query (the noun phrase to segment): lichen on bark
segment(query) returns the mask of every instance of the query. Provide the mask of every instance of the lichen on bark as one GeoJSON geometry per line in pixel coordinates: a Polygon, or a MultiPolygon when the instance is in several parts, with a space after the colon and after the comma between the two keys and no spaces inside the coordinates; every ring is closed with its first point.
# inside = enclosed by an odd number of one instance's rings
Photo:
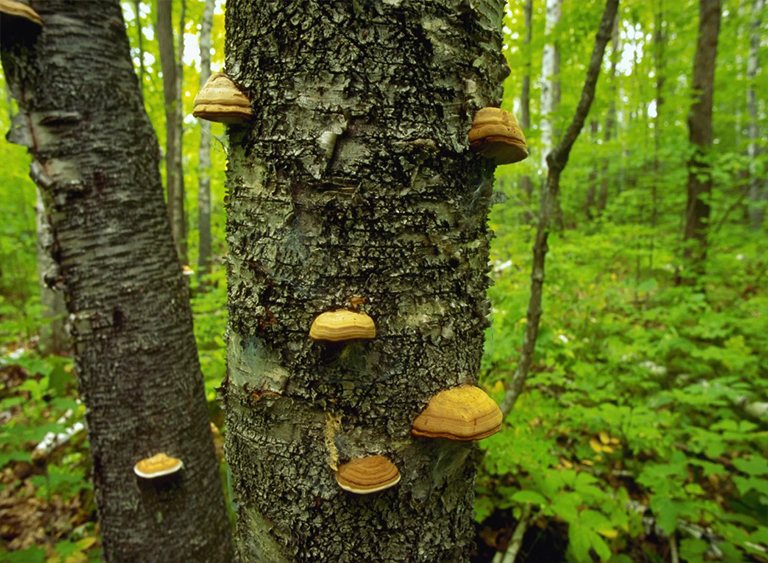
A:
{"type": "Polygon", "coordinates": [[[501,51],[501,0],[475,0],[345,2],[229,0],[227,10],[227,73],[248,93],[255,114],[252,126],[231,129],[228,177],[229,323],[227,399],[227,453],[238,498],[238,549],[242,561],[467,561],[471,547],[476,445],[414,439],[410,433],[412,420],[438,390],[477,380],[488,307],[486,297],[489,232],[486,224],[494,166],[470,154],[466,135],[476,110],[499,105],[507,66],[501,51]],[[381,453],[397,465],[403,478],[397,487],[362,498],[341,490],[334,479],[326,440],[328,418],[342,420],[333,438],[340,461],[381,453]],[[329,309],[348,307],[355,296],[366,299],[361,308],[376,320],[376,339],[342,344],[312,342],[307,335],[314,317],[329,309]]]}

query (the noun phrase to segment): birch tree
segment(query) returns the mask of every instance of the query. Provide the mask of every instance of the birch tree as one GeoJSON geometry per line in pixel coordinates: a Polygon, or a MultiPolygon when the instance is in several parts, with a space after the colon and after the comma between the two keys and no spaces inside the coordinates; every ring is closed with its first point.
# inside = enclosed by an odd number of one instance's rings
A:
{"type": "Polygon", "coordinates": [[[49,250],[55,266],[47,275],[50,283],[64,290],[80,395],[86,407],[86,417],[105,561],[229,562],[231,558],[227,515],[211,435],[203,382],[195,347],[188,291],[179,266],[163,206],[156,138],[145,112],[131,60],[120,4],[115,0],[50,0],[34,3],[43,25],[3,15],[0,45],[4,74],[20,109],[9,136],[12,141],[27,146],[32,156],[31,175],[40,189],[53,236],[49,250]],[[184,469],[169,481],[159,483],[141,480],[133,473],[135,463],[161,451],[184,461],[184,469]]]}
{"type": "Polygon", "coordinates": [[[252,101],[253,124],[231,129],[228,176],[229,306],[228,374],[226,383],[227,449],[238,505],[237,549],[242,560],[271,562],[468,561],[473,535],[473,499],[478,449],[474,444],[416,439],[411,434],[412,421],[439,390],[477,381],[488,305],[486,298],[489,234],[486,223],[494,166],[470,153],[467,136],[475,111],[486,106],[499,106],[507,67],[501,51],[502,0],[436,0],[325,3],[314,0],[230,0],[227,7],[226,70],[252,101]],[[333,478],[336,463],[372,453],[384,455],[398,467],[402,479],[397,486],[364,498],[342,490],[333,478]],[[307,334],[314,319],[326,310],[358,306],[376,322],[376,338],[343,346],[312,342],[307,334]]]}
{"type": "MultiPolygon", "coordinates": [[[[210,175],[211,159],[210,155],[211,143],[211,125],[209,121],[200,120],[200,138],[198,166],[198,227],[199,245],[198,266],[201,276],[210,272],[211,247],[211,179],[210,175]]],[[[205,0],[205,4],[200,32],[200,46],[201,64],[200,85],[201,89],[211,73],[211,33],[213,25],[213,16],[215,0],[205,0]]]]}

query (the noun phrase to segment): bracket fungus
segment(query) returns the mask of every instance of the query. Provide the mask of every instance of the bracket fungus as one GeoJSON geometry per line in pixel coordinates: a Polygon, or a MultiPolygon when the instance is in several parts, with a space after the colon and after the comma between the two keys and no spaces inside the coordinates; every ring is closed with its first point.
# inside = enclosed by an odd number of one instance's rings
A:
{"type": "Polygon", "coordinates": [[[479,110],[475,115],[469,134],[469,138],[471,149],[482,156],[494,161],[496,165],[508,164],[521,161],[528,157],[529,153],[524,135],[514,116],[503,109],[490,107],[479,110]]]}
{"type": "Polygon", "coordinates": [[[38,13],[28,5],[18,0],[0,0],[0,13],[7,15],[19,17],[29,20],[38,25],[42,26],[42,21],[38,13]]]}
{"type": "Polygon", "coordinates": [[[136,475],[144,479],[153,479],[172,474],[177,472],[183,468],[183,462],[179,459],[171,457],[162,452],[151,457],[139,461],[134,467],[134,471],[136,475]]]}
{"type": "Polygon", "coordinates": [[[501,411],[496,403],[481,388],[470,385],[463,385],[458,387],[442,391],[431,398],[427,406],[415,420],[412,429],[412,434],[423,437],[434,438],[443,438],[462,441],[478,440],[489,436],[500,430],[503,419],[501,411]]]}
{"type": "Polygon", "coordinates": [[[380,491],[394,486],[400,481],[401,477],[397,467],[384,457],[379,455],[362,458],[354,459],[340,466],[336,473],[336,481],[343,490],[358,494],[368,494],[380,491]]]}
{"type": "Polygon", "coordinates": [[[373,319],[364,313],[345,310],[335,310],[320,314],[312,323],[309,334],[311,339],[335,342],[357,339],[371,339],[376,337],[376,331],[373,319]]]}
{"type": "Polygon", "coordinates": [[[249,99],[226,74],[218,72],[212,74],[194,100],[193,115],[198,118],[210,121],[224,123],[228,125],[239,125],[249,122],[252,118],[252,112],[249,99]]]}

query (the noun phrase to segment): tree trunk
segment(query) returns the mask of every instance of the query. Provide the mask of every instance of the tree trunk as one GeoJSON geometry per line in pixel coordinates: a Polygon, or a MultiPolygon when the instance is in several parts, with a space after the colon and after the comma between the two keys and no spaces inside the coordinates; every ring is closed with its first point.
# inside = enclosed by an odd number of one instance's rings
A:
{"type": "Polygon", "coordinates": [[[120,4],[114,0],[47,0],[33,3],[43,22],[42,30],[29,28],[34,24],[3,17],[0,35],[4,73],[21,110],[14,120],[11,140],[26,145],[33,157],[30,173],[42,192],[53,236],[57,273],[51,281],[65,290],[80,393],[85,405],[105,561],[230,561],[227,517],[209,424],[203,381],[197,359],[188,294],[171,241],[169,224],[163,211],[156,138],[143,107],[131,59],[120,4]],[[184,460],[184,470],[161,483],[138,479],[132,469],[137,461],[162,451],[184,460]]]}
{"type": "MultiPolygon", "coordinates": [[[[198,175],[198,224],[199,246],[198,268],[201,275],[210,274],[211,246],[211,209],[210,174],[211,160],[210,156],[211,136],[211,122],[200,119],[200,137],[198,175]]],[[[201,71],[200,84],[201,90],[211,73],[211,35],[215,0],[206,0],[200,34],[201,71]]]]}
{"type": "Polygon", "coordinates": [[[749,142],[748,149],[750,180],[750,186],[749,191],[751,203],[749,214],[751,227],[756,230],[762,226],[765,214],[765,206],[768,201],[768,189],[766,189],[765,181],[758,172],[757,160],[759,153],[757,143],[760,138],[758,120],[756,79],[759,68],[760,29],[765,2],[764,0],[753,0],[752,11],[752,18],[747,76],[748,80],[747,99],[748,111],[750,119],[748,131],[749,142]]]}
{"type": "MultiPolygon", "coordinates": [[[[524,12],[526,32],[524,43],[525,59],[524,74],[522,78],[520,102],[521,106],[521,115],[520,124],[521,128],[524,132],[529,131],[531,126],[530,117],[530,92],[531,70],[532,65],[531,58],[532,24],[533,0],[526,0],[524,7],[524,12]]],[[[524,199],[529,208],[531,204],[533,195],[533,186],[531,178],[528,174],[524,174],[521,178],[520,184],[524,199]]],[[[527,209],[524,215],[526,222],[530,222],[533,218],[533,213],[527,209]]]]}
{"type": "Polygon", "coordinates": [[[523,349],[512,379],[508,382],[501,408],[505,418],[510,413],[522,391],[532,363],[542,312],[541,306],[545,271],[545,261],[548,250],[547,242],[553,213],[552,203],[558,195],[560,177],[568,162],[571,149],[582,129],[593,100],[605,48],[614,26],[619,0],[606,0],[606,5],[599,27],[579,103],[572,120],[565,134],[554,150],[547,156],[548,172],[547,180],[542,192],[540,210],[533,253],[533,259],[531,275],[531,285],[523,349]]]}
{"type": "MultiPolygon", "coordinates": [[[[552,37],[561,18],[561,10],[562,0],[546,0],[545,36],[546,38],[542,58],[541,106],[540,119],[542,168],[546,168],[546,158],[554,145],[556,136],[554,121],[554,114],[557,110],[561,98],[559,73],[560,61],[560,51],[556,40],[552,37]]],[[[553,207],[555,222],[559,230],[563,228],[563,220],[559,197],[550,202],[553,207]]]]}
{"type": "MultiPolygon", "coordinates": [[[[620,56],[620,50],[621,44],[618,29],[618,18],[614,22],[612,31],[610,65],[609,77],[610,81],[611,95],[609,107],[605,122],[604,139],[605,146],[609,144],[616,126],[617,98],[616,69],[620,56]]],[[[609,164],[607,157],[603,162],[602,167],[601,181],[597,205],[597,214],[601,216],[607,205],[609,185],[609,174],[608,176],[609,164]]]]}
{"type": "Polygon", "coordinates": [[[554,142],[554,135],[553,114],[556,110],[556,91],[555,84],[558,79],[556,74],[557,68],[558,51],[553,36],[554,30],[561,17],[561,0],[546,0],[545,35],[545,43],[542,58],[541,105],[539,129],[541,133],[541,167],[546,169],[546,157],[552,149],[554,142]]]}
{"type": "MultiPolygon", "coordinates": [[[[187,263],[186,232],[184,210],[184,191],[182,161],[182,122],[180,65],[176,63],[172,17],[172,0],[157,0],[156,31],[163,75],[163,87],[166,121],[166,152],[165,156],[166,174],[167,208],[179,260],[183,263],[187,263]]],[[[183,51],[183,33],[179,39],[179,48],[183,51]]]]}
{"type": "Polygon", "coordinates": [[[473,503],[478,448],[472,443],[412,438],[412,421],[437,391],[477,380],[488,310],[486,299],[489,237],[486,223],[494,166],[469,152],[467,135],[476,110],[499,104],[507,68],[501,49],[502,0],[438,0],[326,3],[315,0],[230,0],[227,7],[227,70],[252,100],[254,125],[230,131],[227,230],[230,245],[228,375],[226,384],[227,448],[238,505],[237,547],[243,562],[360,562],[365,561],[468,562],[474,532],[473,503]],[[315,316],[330,309],[348,307],[351,297],[365,299],[363,309],[377,322],[374,340],[332,345],[312,342],[307,334],[315,316]],[[395,487],[363,498],[344,491],[334,482],[334,465],[369,454],[382,454],[397,465],[403,480],[395,487]]]}
{"type": "Polygon", "coordinates": [[[699,11],[700,16],[698,37],[694,63],[692,89],[695,97],[688,116],[689,139],[694,151],[688,161],[687,211],[684,240],[686,244],[684,254],[689,261],[694,272],[703,270],[703,266],[706,255],[708,223],[710,215],[710,207],[709,198],[712,188],[711,168],[709,151],[712,143],[712,108],[714,85],[714,78],[721,13],[721,0],[700,0],[699,11]]]}
{"type": "Polygon", "coordinates": [[[665,42],[663,0],[657,0],[658,4],[654,14],[653,54],[656,78],[655,85],[655,99],[654,136],[653,171],[653,179],[651,187],[651,203],[652,207],[651,218],[652,231],[650,240],[649,259],[649,265],[650,275],[653,276],[654,251],[656,229],[658,222],[658,191],[660,180],[660,146],[662,134],[661,129],[662,120],[661,114],[664,103],[664,86],[666,79],[665,42]]]}
{"type": "Polygon", "coordinates": [[[42,354],[52,354],[61,355],[67,352],[68,345],[65,327],[65,317],[66,311],[64,295],[60,288],[52,287],[48,284],[47,279],[51,279],[52,284],[55,284],[57,267],[51,252],[54,247],[55,239],[44,208],[41,194],[38,188],[36,208],[38,278],[40,290],[41,304],[43,308],[43,320],[47,322],[40,328],[39,347],[42,354]]]}
{"type": "MultiPolygon", "coordinates": [[[[600,158],[591,169],[588,179],[588,183],[585,207],[585,215],[587,220],[590,221],[593,219],[593,213],[595,206],[595,201],[598,164],[604,160],[600,158]]],[[[590,122],[590,131],[591,141],[596,143],[599,129],[599,124],[597,119],[592,119],[590,122]]]]}

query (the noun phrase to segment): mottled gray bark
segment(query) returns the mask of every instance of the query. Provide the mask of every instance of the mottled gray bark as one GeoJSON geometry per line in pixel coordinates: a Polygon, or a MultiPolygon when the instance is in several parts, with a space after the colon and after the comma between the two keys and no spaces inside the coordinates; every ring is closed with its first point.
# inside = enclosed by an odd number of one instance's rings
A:
{"type": "MultiPolygon", "coordinates": [[[[523,132],[529,131],[531,126],[530,115],[530,89],[532,60],[531,51],[533,0],[526,0],[524,7],[524,15],[526,32],[523,45],[524,45],[525,60],[524,73],[522,78],[520,102],[521,106],[520,125],[523,132]]],[[[530,205],[533,194],[533,184],[531,178],[528,174],[524,174],[521,178],[520,182],[521,190],[524,196],[526,203],[530,205]]],[[[533,218],[533,214],[530,210],[526,210],[525,215],[525,221],[530,222],[533,218]]]]}
{"type": "Polygon", "coordinates": [[[750,183],[749,192],[751,204],[749,212],[751,227],[756,230],[762,226],[765,214],[765,206],[768,202],[768,185],[765,178],[760,175],[757,161],[759,153],[757,142],[760,137],[759,132],[757,105],[757,89],[756,80],[759,69],[760,29],[766,0],[753,0],[752,9],[752,16],[747,76],[748,80],[747,101],[749,116],[748,138],[749,138],[748,150],[750,177],[750,183]]]}
{"type": "MultiPolygon", "coordinates": [[[[210,272],[211,246],[211,213],[210,174],[211,160],[210,156],[211,136],[211,122],[200,119],[200,136],[198,172],[198,228],[199,244],[198,267],[200,275],[204,275],[210,272]]],[[[201,90],[211,73],[211,34],[213,22],[213,13],[215,5],[215,0],[205,0],[205,4],[200,33],[201,72],[200,79],[200,86],[201,90]]]]}
{"type": "Polygon", "coordinates": [[[470,153],[467,136],[475,111],[499,103],[507,68],[501,50],[502,0],[423,0],[375,2],[266,1],[230,0],[227,7],[227,71],[249,95],[255,114],[254,125],[230,131],[228,182],[229,300],[228,378],[226,383],[227,449],[238,505],[237,547],[243,562],[467,562],[473,538],[473,500],[478,448],[473,444],[412,438],[412,421],[437,391],[477,379],[488,312],[488,232],[486,223],[494,166],[470,153]],[[338,449],[339,462],[367,454],[383,454],[398,466],[403,480],[392,489],[363,497],[340,490],[334,479],[332,449],[338,449]],[[344,346],[312,342],[307,335],[313,319],[323,311],[349,305],[352,297],[361,297],[377,326],[377,338],[344,346]]]}
{"type": "MultiPolygon", "coordinates": [[[[156,32],[163,75],[163,88],[166,122],[166,150],[165,155],[167,207],[179,259],[182,263],[187,263],[186,219],[184,211],[184,186],[182,162],[182,133],[183,129],[181,99],[181,65],[177,65],[174,43],[172,16],[172,0],[157,0],[156,23],[156,32]]],[[[183,33],[179,39],[179,46],[183,51],[183,33]]]]}
{"type": "Polygon", "coordinates": [[[31,3],[43,20],[42,30],[26,22],[3,17],[0,38],[4,72],[20,108],[10,139],[27,146],[32,156],[31,175],[41,189],[53,237],[53,252],[58,268],[51,281],[65,290],[80,393],[85,405],[105,561],[146,562],[230,561],[227,517],[209,425],[203,382],[196,354],[188,292],[178,264],[162,202],[156,138],[143,107],[132,63],[120,5],[116,0],[47,0],[31,3]],[[182,459],[186,467],[175,477],[158,484],[140,480],[132,473],[135,462],[161,451],[182,459]]]}
{"type": "Polygon", "coordinates": [[[525,334],[522,352],[515,371],[505,390],[505,396],[500,408],[505,417],[510,413],[522,391],[533,360],[542,311],[542,300],[548,237],[550,230],[550,224],[554,216],[554,207],[552,202],[556,200],[559,193],[561,174],[568,162],[571,150],[582,129],[593,100],[605,48],[613,28],[618,7],[618,0],[607,0],[598,30],[580,99],[572,120],[565,134],[553,151],[547,156],[548,175],[541,197],[539,217],[533,251],[533,259],[531,275],[531,285],[525,334]]]}
{"type": "Polygon", "coordinates": [[[706,254],[708,225],[710,214],[709,196],[712,189],[711,165],[708,154],[712,143],[712,108],[714,88],[714,78],[721,14],[721,0],[700,0],[699,9],[699,29],[693,69],[692,87],[694,98],[688,117],[689,139],[693,151],[688,161],[688,178],[685,234],[684,239],[686,243],[684,255],[689,260],[694,271],[701,271],[706,254]]]}
{"type": "Polygon", "coordinates": [[[51,253],[55,247],[55,239],[46,214],[40,191],[38,190],[36,205],[37,259],[41,304],[43,308],[42,318],[45,323],[40,329],[39,340],[39,349],[44,354],[64,354],[68,347],[64,321],[66,310],[63,292],[60,287],[56,287],[56,274],[58,267],[51,253]]]}

